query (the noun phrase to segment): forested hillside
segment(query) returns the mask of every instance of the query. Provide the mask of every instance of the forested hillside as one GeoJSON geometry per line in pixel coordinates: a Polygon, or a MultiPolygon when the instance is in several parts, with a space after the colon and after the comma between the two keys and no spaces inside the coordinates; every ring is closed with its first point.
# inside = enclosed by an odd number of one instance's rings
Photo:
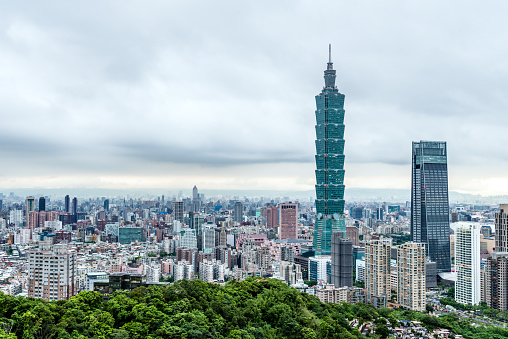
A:
{"type": "MultiPolygon", "coordinates": [[[[419,313],[399,310],[395,311],[387,309],[376,310],[367,305],[323,304],[315,297],[297,291],[274,279],[251,279],[242,282],[230,281],[225,287],[196,280],[192,281],[182,280],[171,286],[158,286],[137,289],[132,292],[117,292],[105,303],[100,294],[95,292],[83,292],[67,301],[47,302],[42,300],[8,296],[0,293],[0,338],[130,338],[134,339],[191,338],[296,338],[300,339],[323,338],[361,338],[360,332],[349,325],[349,320],[358,319],[362,322],[384,318],[395,325],[398,318],[418,319],[429,327],[443,326],[474,335],[476,330],[470,326],[455,319],[435,318],[419,313]]],[[[378,334],[387,336],[387,329],[384,320],[376,322],[380,330],[378,334]]],[[[492,332],[488,336],[501,338],[505,333],[492,332]]]]}

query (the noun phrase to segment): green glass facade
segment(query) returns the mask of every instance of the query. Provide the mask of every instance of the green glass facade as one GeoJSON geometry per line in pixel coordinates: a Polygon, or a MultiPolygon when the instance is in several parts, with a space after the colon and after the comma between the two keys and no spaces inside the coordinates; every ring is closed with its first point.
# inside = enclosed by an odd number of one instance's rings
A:
{"type": "Polygon", "coordinates": [[[316,209],[317,215],[315,224],[313,248],[317,255],[326,255],[331,253],[331,240],[333,230],[340,230],[345,232],[345,222],[343,218],[344,206],[344,143],[344,113],[344,94],[340,93],[335,85],[336,73],[330,58],[324,73],[325,85],[320,94],[316,96],[316,169],[316,209]]]}

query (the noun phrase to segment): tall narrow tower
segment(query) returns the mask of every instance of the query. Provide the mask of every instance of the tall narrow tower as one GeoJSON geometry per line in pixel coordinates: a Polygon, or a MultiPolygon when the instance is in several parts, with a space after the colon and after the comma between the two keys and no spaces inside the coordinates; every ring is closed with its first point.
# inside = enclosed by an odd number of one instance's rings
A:
{"type": "Polygon", "coordinates": [[[412,143],[412,175],[411,210],[411,241],[425,244],[427,256],[436,263],[438,272],[451,272],[450,243],[449,210],[448,187],[447,154],[446,142],[438,141],[421,141],[412,143]]]}
{"type": "Polygon", "coordinates": [[[329,50],[329,61],[324,72],[325,85],[320,94],[316,96],[316,169],[316,209],[317,215],[315,225],[313,248],[316,255],[329,255],[331,251],[332,232],[336,230],[345,232],[345,222],[343,217],[344,207],[344,121],[344,94],[340,93],[335,85],[336,75],[331,58],[331,44],[329,50]]]}

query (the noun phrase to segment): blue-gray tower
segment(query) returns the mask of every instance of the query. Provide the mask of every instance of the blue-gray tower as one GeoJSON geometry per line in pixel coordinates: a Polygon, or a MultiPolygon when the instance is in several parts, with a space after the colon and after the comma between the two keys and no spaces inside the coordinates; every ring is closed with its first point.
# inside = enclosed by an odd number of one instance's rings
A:
{"type": "Polygon", "coordinates": [[[344,113],[344,94],[340,93],[335,85],[336,75],[331,58],[331,44],[329,50],[329,61],[324,72],[325,85],[320,94],[316,96],[316,158],[316,207],[317,215],[315,225],[313,247],[316,255],[327,255],[331,253],[332,232],[336,230],[345,232],[345,222],[343,217],[344,209],[344,143],[344,113]]]}
{"type": "Polygon", "coordinates": [[[437,264],[437,272],[451,272],[450,241],[449,207],[448,186],[447,155],[446,141],[421,141],[412,143],[412,177],[411,200],[411,241],[424,243],[426,248],[426,255],[437,264]]]}

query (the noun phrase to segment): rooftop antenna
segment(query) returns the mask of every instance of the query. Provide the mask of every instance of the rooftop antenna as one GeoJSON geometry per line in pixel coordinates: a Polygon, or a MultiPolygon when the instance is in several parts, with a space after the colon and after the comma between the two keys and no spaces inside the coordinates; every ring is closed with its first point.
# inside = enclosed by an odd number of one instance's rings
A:
{"type": "Polygon", "coordinates": [[[331,58],[331,44],[329,44],[329,63],[332,63],[331,58]]]}

